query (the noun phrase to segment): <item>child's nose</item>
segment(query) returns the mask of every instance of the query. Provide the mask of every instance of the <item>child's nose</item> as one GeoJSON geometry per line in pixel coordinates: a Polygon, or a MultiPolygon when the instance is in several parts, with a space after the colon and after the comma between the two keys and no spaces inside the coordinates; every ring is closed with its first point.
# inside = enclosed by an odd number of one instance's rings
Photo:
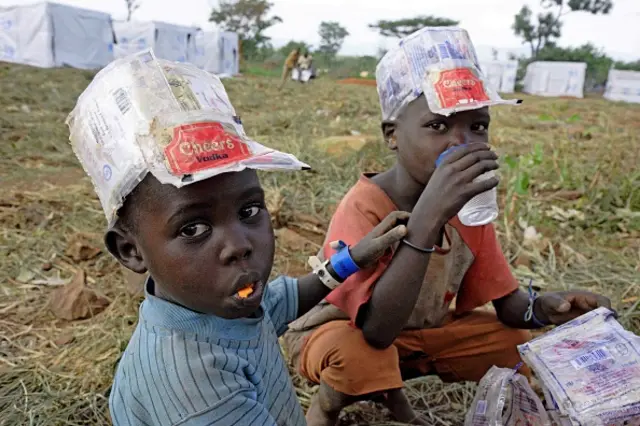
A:
{"type": "Polygon", "coordinates": [[[471,140],[471,136],[467,130],[458,128],[454,128],[449,134],[451,138],[448,145],[453,146],[461,145],[469,143],[471,140]]]}
{"type": "Polygon", "coordinates": [[[252,253],[252,246],[244,231],[239,229],[231,229],[223,235],[223,246],[219,256],[223,264],[228,265],[237,262],[249,259],[252,253]]]}

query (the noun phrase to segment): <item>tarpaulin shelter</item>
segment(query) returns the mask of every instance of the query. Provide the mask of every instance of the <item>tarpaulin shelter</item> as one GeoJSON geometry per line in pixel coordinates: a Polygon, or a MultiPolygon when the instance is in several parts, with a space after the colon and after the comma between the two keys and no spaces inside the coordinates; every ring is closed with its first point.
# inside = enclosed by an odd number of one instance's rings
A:
{"type": "Polygon", "coordinates": [[[582,98],[583,94],[587,64],[580,62],[533,62],[527,66],[526,74],[524,80],[524,92],[535,95],[544,96],[564,96],[582,98]]]}
{"type": "Polygon", "coordinates": [[[480,62],[480,66],[482,71],[488,80],[493,89],[502,93],[513,93],[515,90],[515,86],[518,67],[518,60],[495,61],[490,61],[480,62]]]}
{"type": "Polygon", "coordinates": [[[621,101],[633,103],[640,103],[640,72],[635,71],[619,70],[611,69],[609,72],[605,91],[604,98],[613,101],[621,101]]]}
{"type": "Polygon", "coordinates": [[[189,50],[189,61],[200,68],[212,73],[222,76],[233,76],[239,73],[240,56],[239,45],[239,39],[236,33],[225,31],[220,31],[198,30],[192,38],[189,50]]]}
{"type": "Polygon", "coordinates": [[[119,58],[133,54],[148,48],[152,48],[157,57],[166,60],[181,62],[186,62],[188,59],[188,52],[191,38],[195,35],[197,28],[154,21],[147,22],[129,21],[114,21],[113,26],[116,41],[115,52],[115,56],[119,58]]]}
{"type": "Polygon", "coordinates": [[[94,69],[102,67],[113,60],[113,35],[110,14],[49,2],[38,3],[8,7],[0,7],[0,61],[20,63],[40,67],[59,67],[66,66],[84,69],[94,69]]]}

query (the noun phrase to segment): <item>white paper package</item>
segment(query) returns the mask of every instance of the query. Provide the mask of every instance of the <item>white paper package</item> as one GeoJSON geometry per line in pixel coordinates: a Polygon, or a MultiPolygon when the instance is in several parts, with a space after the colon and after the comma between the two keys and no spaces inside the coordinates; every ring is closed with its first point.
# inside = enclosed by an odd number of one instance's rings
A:
{"type": "Polygon", "coordinates": [[[424,94],[430,110],[435,113],[447,116],[455,112],[502,104],[518,104],[520,100],[504,100],[488,83],[486,76],[481,72],[474,46],[466,30],[456,27],[426,27],[402,39],[399,44],[388,51],[377,66],[376,77],[382,110],[383,120],[394,120],[406,105],[424,94]]]}
{"type": "Polygon", "coordinates": [[[93,183],[108,221],[112,225],[125,198],[150,171],[160,182],[178,187],[206,179],[218,174],[250,168],[264,170],[298,170],[310,167],[293,156],[265,147],[247,136],[219,78],[188,64],[157,60],[151,48],[113,62],[98,73],[90,85],[82,94],[67,120],[72,148],[93,183]]]}
{"type": "Polygon", "coordinates": [[[526,378],[512,369],[500,368],[493,366],[480,381],[473,403],[465,418],[464,426],[505,426],[518,425],[541,426],[551,426],[551,422],[542,403],[530,386],[526,378]]]}
{"type": "Polygon", "coordinates": [[[518,347],[525,362],[537,375],[545,389],[547,403],[557,416],[570,420],[571,424],[585,426],[635,424],[640,424],[640,338],[632,333],[625,330],[615,319],[612,312],[605,308],[598,308],[539,337],[518,347]]]}

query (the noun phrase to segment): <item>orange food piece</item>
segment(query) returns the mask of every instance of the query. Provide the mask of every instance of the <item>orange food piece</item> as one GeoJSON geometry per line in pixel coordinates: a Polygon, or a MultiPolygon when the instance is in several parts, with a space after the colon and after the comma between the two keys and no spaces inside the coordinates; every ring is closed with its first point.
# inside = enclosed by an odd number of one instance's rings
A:
{"type": "Polygon", "coordinates": [[[238,291],[238,293],[237,293],[240,298],[246,298],[251,294],[253,293],[253,286],[254,285],[250,284],[238,291]]]}

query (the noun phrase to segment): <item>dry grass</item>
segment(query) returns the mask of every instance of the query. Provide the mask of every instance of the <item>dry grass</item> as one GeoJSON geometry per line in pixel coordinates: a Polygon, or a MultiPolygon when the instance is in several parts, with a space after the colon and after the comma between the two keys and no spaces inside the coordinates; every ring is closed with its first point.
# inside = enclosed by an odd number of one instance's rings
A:
{"type": "MultiPolygon", "coordinates": [[[[105,224],[96,196],[71,152],[64,121],[77,96],[88,83],[92,74],[73,70],[39,70],[0,64],[0,360],[0,425],[109,425],[107,399],[114,368],[135,324],[139,299],[126,292],[122,270],[106,253],[76,257],[68,250],[80,237],[88,253],[102,247],[100,235],[105,224]],[[106,310],[86,320],[68,322],[54,318],[48,304],[53,291],[81,270],[86,271],[88,287],[110,299],[106,310]]],[[[598,290],[612,298],[626,326],[640,331],[640,170],[640,108],[596,99],[570,100],[527,97],[525,104],[517,108],[496,108],[493,112],[492,141],[505,160],[500,191],[502,214],[498,225],[503,245],[519,278],[534,277],[534,283],[547,288],[577,287],[598,290]],[[523,241],[523,229],[533,225],[543,237],[526,245],[523,241]]],[[[276,272],[298,274],[305,270],[304,257],[314,251],[336,203],[363,170],[379,170],[394,161],[379,141],[379,116],[375,89],[319,80],[308,86],[289,85],[281,94],[274,79],[245,78],[227,82],[230,96],[242,114],[249,133],[267,144],[292,152],[314,166],[314,172],[262,174],[276,225],[293,230],[304,239],[279,238],[276,272]],[[354,130],[373,140],[360,151],[333,158],[314,147],[314,141],[330,136],[351,135],[354,130]]],[[[433,377],[408,383],[410,398],[437,425],[459,425],[474,393],[472,384],[444,385],[433,377]]],[[[382,411],[365,404],[348,409],[342,423],[390,424],[382,411]]],[[[301,401],[305,407],[314,389],[295,377],[301,401]]]]}

